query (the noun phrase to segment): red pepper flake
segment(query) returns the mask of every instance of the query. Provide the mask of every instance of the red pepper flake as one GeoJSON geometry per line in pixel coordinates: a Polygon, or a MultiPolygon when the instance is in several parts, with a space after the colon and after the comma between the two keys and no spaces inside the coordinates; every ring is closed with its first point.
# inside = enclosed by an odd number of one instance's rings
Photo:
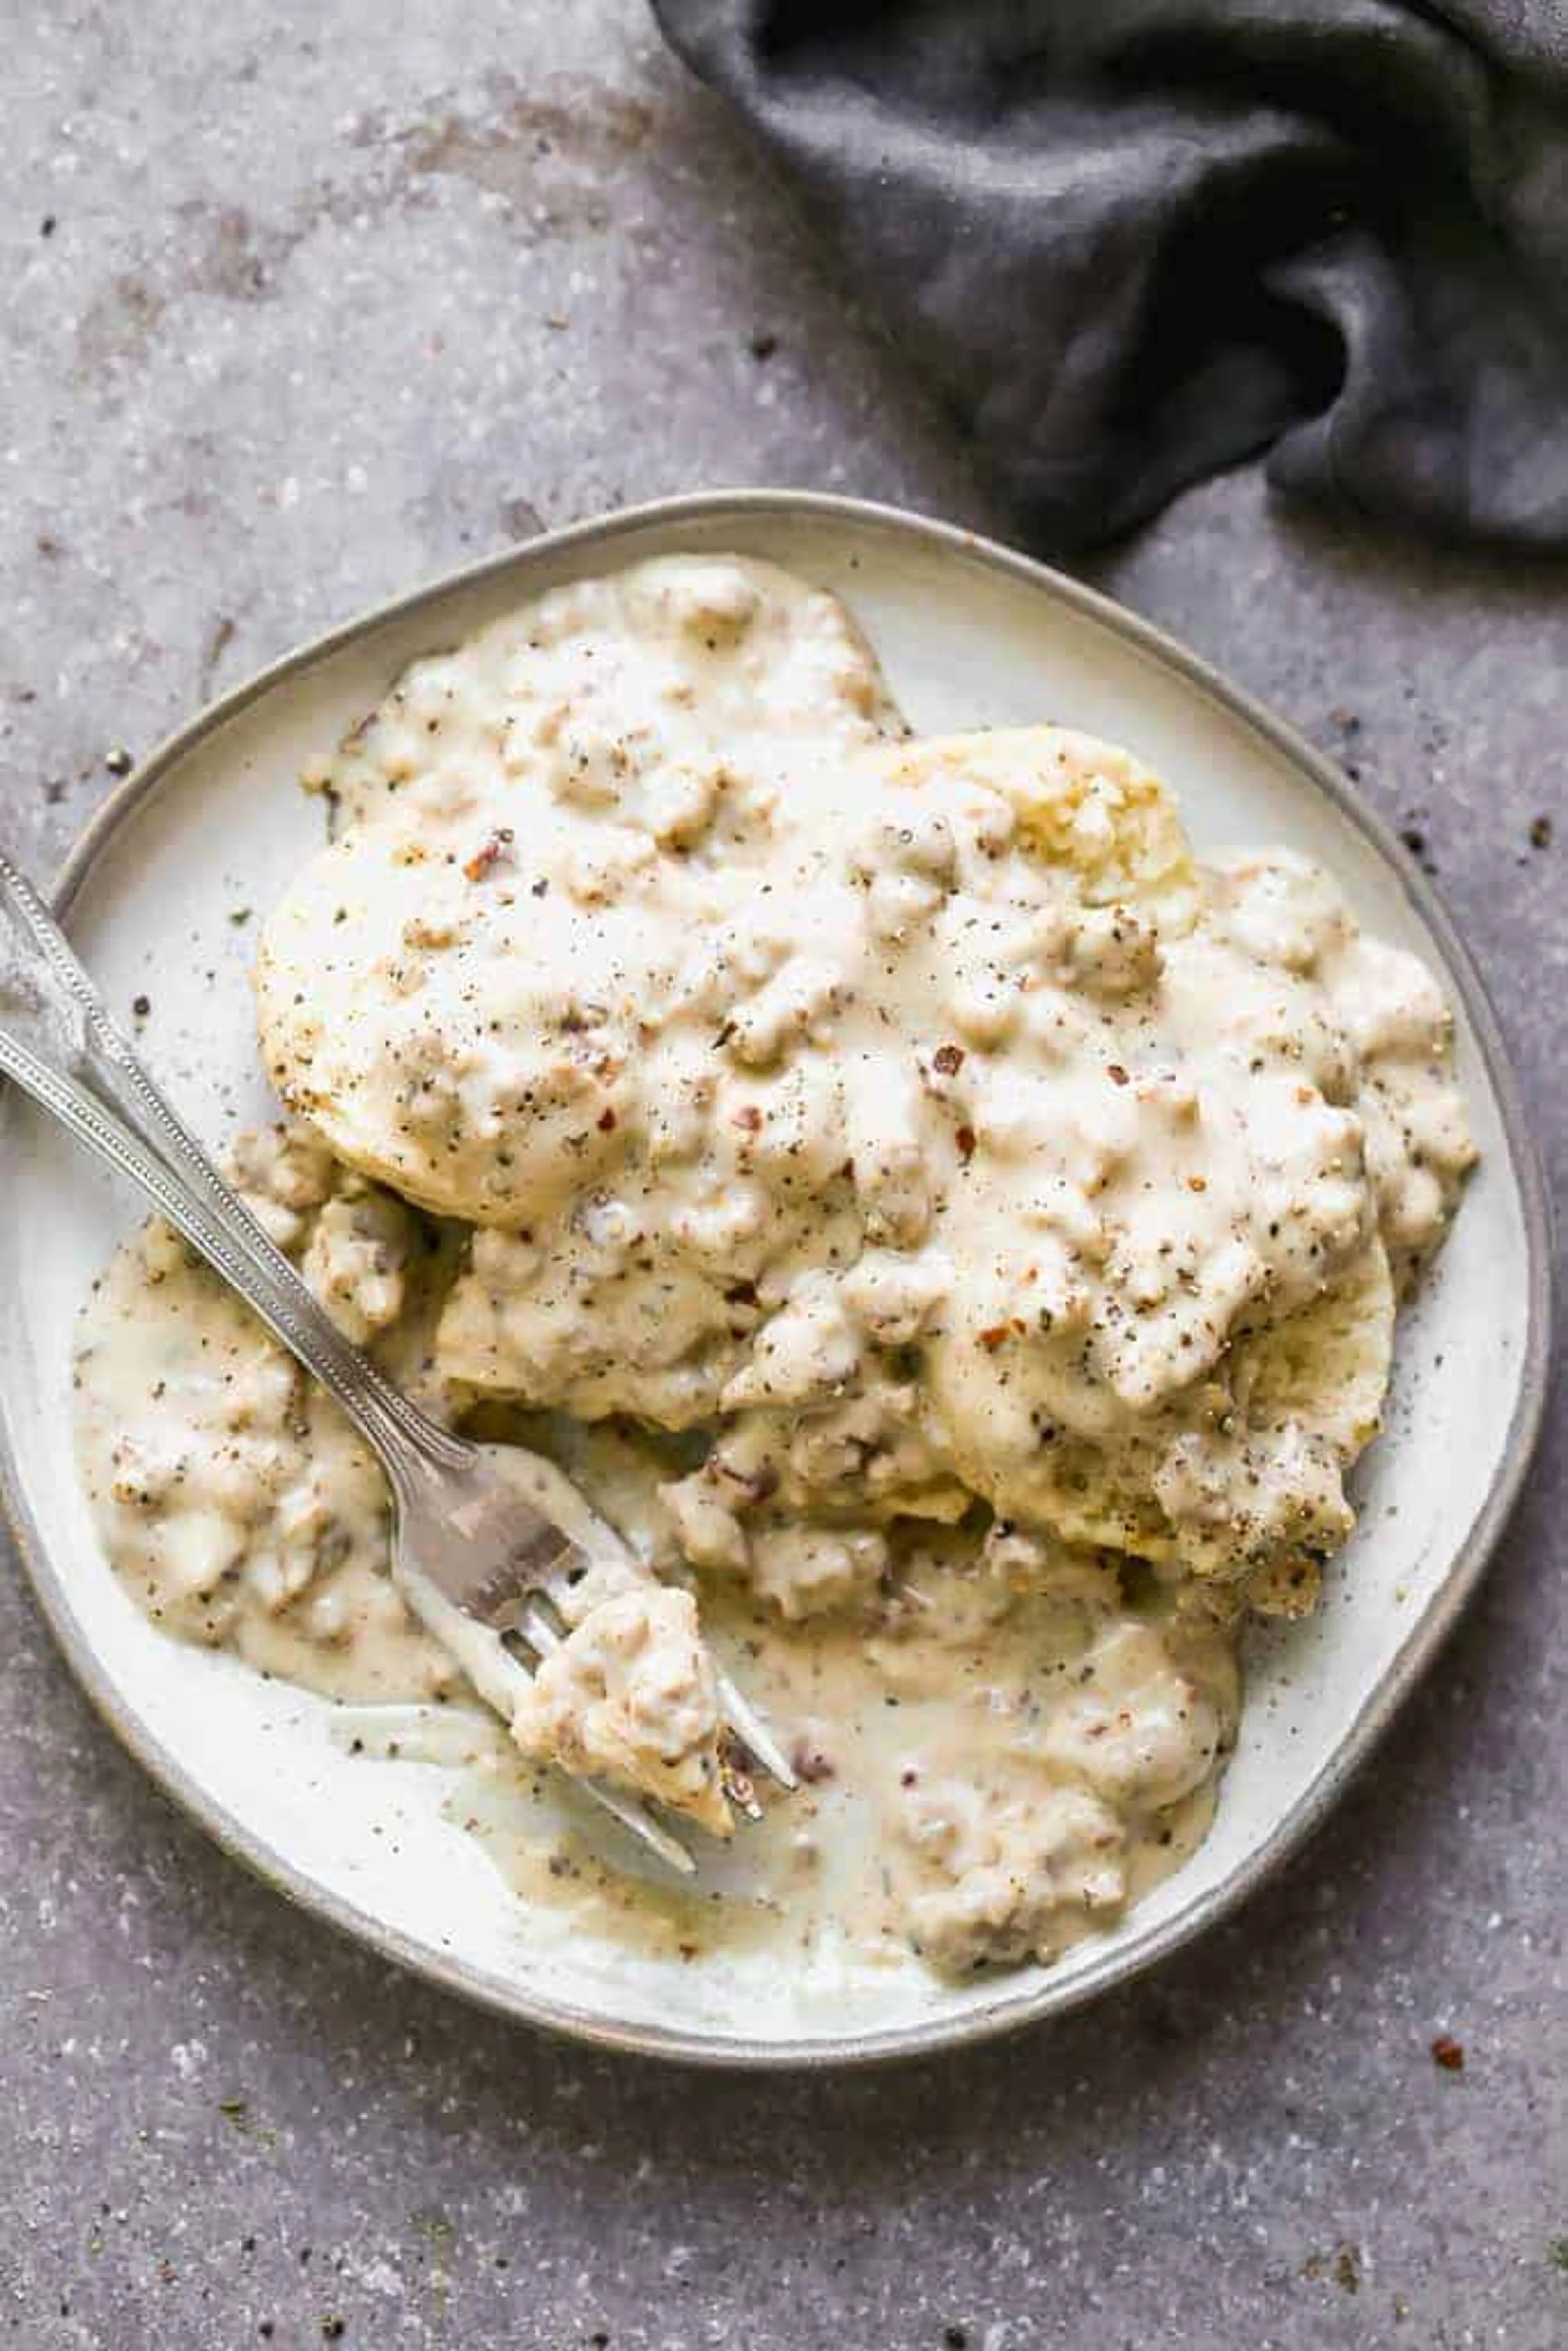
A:
{"type": "Polygon", "coordinates": [[[1465,2053],[1462,2044],[1451,2035],[1445,2033],[1436,2037],[1431,2043],[1431,2055],[1437,2064],[1448,2072],[1457,2073],[1463,2070],[1465,2064],[1465,2053]]]}
{"type": "Polygon", "coordinates": [[[492,833],[463,867],[464,875],[470,883],[476,883],[485,877],[498,862],[515,836],[511,830],[504,828],[492,833]]]}
{"type": "Polygon", "coordinates": [[[993,1351],[1002,1343],[1014,1325],[1005,1322],[981,1330],[977,1335],[978,1343],[988,1350],[993,1351]]]}
{"type": "Polygon", "coordinates": [[[747,1133],[756,1134],[763,1125],[763,1113],[759,1106],[753,1104],[744,1104],[735,1113],[734,1123],[747,1133]]]}
{"type": "Polygon", "coordinates": [[[946,1042],[937,1049],[933,1057],[933,1067],[943,1077],[955,1077],[961,1068],[966,1057],[963,1049],[946,1042]]]}
{"type": "Polygon", "coordinates": [[[608,1133],[613,1131],[617,1123],[616,1113],[612,1107],[606,1106],[596,1122],[600,1132],[608,1133]]]}
{"type": "Polygon", "coordinates": [[[1106,1075],[1118,1086],[1125,1086],[1130,1082],[1129,1074],[1126,1069],[1119,1063],[1107,1064],[1106,1075]]]}
{"type": "Polygon", "coordinates": [[[970,1160],[977,1146],[977,1137],[974,1130],[969,1125],[962,1125],[957,1128],[955,1139],[961,1160],[966,1164],[970,1160]]]}

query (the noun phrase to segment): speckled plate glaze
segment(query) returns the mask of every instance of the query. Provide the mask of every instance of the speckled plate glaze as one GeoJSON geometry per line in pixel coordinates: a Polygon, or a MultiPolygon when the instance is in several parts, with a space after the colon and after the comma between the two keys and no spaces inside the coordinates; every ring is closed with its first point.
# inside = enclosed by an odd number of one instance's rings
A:
{"type": "Polygon", "coordinates": [[[1473,967],[1424,880],[1333,768],[1300,738],[1154,628],[1028,559],[943,525],[843,499],[752,491],[673,500],[547,536],[338,630],[225,696],[169,741],[110,801],[69,859],[56,896],[82,954],[118,1007],[148,997],[143,1046],[173,1097],[210,1139],[267,1107],[252,1040],[249,908],[265,909],[320,836],[320,810],[295,789],[299,765],[380,697],[401,666],[559,582],[670,551],[736,551],[773,559],[844,595],[862,622],[918,731],[1053,719],[1124,741],[1167,776],[1199,844],[1286,841],[1338,872],[1368,925],[1420,951],[1446,977],[1483,1160],[1435,1278],[1403,1326],[1389,1427],[1358,1480],[1362,1523],[1309,1625],[1257,1637],[1249,1653],[1249,1703],[1210,1840],[1123,1924],[1056,1964],[954,1989],[906,1975],[848,1989],[790,1983],[777,1965],[685,1968],[547,1933],[516,1901],[478,1846],[443,1813],[450,1775],[436,1765],[350,1760],[329,1737],[328,1707],[155,1635],[118,1588],[100,1553],[70,1458],[72,1322],[88,1280],[140,1211],[18,1100],[0,1110],[0,1159],[8,1209],[0,1243],[6,1313],[0,1346],[0,1449],[7,1504],[43,1608],[80,1682],[125,1745],[223,1846],[297,1902],[436,1981],[530,2022],[606,2045],[708,2063],[768,2066],[857,2063],[977,2040],[1073,2006],[1140,1971],[1232,1909],[1294,1853],[1325,1813],[1455,1624],[1523,1478],[1542,1413],[1549,1316],[1549,1248],[1542,1182],[1493,1019],[1473,967]]]}

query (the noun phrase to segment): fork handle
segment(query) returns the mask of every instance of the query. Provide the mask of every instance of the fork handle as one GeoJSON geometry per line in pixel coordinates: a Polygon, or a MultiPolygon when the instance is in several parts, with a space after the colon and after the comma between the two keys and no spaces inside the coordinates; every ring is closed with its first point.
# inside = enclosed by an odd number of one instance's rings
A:
{"type": "Polygon", "coordinates": [[[0,853],[0,904],[33,956],[26,977],[51,1016],[31,1043],[0,1013],[0,1068],[109,1165],[136,1181],[180,1232],[244,1298],[338,1402],[374,1449],[402,1498],[410,1499],[430,1476],[471,1464],[475,1450],[402,1396],[337,1328],[291,1264],[230,1187],[159,1092],[31,883],[0,853]]]}

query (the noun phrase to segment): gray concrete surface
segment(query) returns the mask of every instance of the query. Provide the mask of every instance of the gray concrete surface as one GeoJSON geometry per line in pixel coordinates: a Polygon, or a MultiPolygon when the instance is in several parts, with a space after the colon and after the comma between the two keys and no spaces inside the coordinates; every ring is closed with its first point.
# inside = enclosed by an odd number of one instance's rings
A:
{"type": "MultiPolygon", "coordinates": [[[[1328,1832],[1267,1899],[1132,1995],[977,2057],[846,2082],[696,2079],[554,2049],[391,1973],[254,1886],[170,1812],[88,1713],[8,1561],[0,1587],[0,2335],[37,2351],[221,2351],[255,2343],[563,2351],[778,2351],[1498,2345],[1534,2351],[1568,2342],[1568,2031],[1564,2022],[1563,1424],[1559,1412],[1528,1500],[1463,1633],[1328,1832]],[[1462,2074],[1430,2056],[1441,2032],[1464,2043],[1462,2074]]],[[[984,521],[987,502],[941,425],[860,322],[715,108],[662,57],[638,0],[94,5],[12,4],[4,56],[0,754],[5,836],[47,867],[107,787],[106,753],[144,747],[204,696],[330,620],[526,528],[677,486],[753,480],[843,486],[984,521]]],[[[1563,1167],[1568,580],[1395,554],[1281,518],[1243,475],[1196,494],[1100,577],[1233,671],[1354,765],[1367,793],[1416,835],[1491,982],[1554,1166],[1563,1167]]]]}

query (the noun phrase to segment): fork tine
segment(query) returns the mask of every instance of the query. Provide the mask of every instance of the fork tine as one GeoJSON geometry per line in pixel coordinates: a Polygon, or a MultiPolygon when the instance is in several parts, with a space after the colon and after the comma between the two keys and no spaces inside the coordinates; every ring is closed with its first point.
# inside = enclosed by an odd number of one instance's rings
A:
{"type": "Polygon", "coordinates": [[[726,1720],[753,1757],[789,1792],[798,1788],[798,1777],[760,1716],[722,1667],[716,1676],[726,1720]]]}
{"type": "Polygon", "coordinates": [[[685,1876],[694,1875],[697,1866],[688,1849],[656,1822],[640,1800],[624,1796],[597,1780],[573,1774],[574,1782],[670,1867],[685,1876]]]}

